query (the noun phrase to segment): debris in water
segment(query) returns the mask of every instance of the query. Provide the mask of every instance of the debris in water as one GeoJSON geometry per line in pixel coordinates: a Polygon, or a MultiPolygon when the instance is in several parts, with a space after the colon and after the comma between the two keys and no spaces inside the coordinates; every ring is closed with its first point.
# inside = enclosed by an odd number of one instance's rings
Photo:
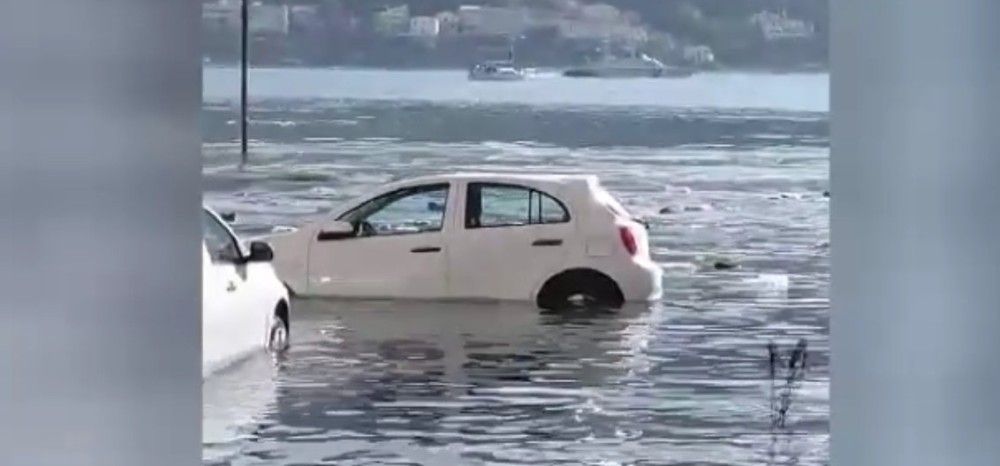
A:
{"type": "Polygon", "coordinates": [[[330,176],[322,173],[310,172],[290,172],[279,177],[285,180],[296,182],[308,182],[329,181],[330,176]]]}
{"type": "Polygon", "coordinates": [[[683,211],[688,212],[709,211],[713,210],[711,206],[707,204],[699,204],[701,205],[685,206],[683,211]]]}
{"type": "Polygon", "coordinates": [[[672,207],[666,206],[668,207],[664,207],[659,210],[659,214],[668,214],[675,213],[676,209],[672,207]]]}
{"type": "Polygon", "coordinates": [[[714,261],[712,266],[717,270],[728,270],[737,268],[739,265],[736,261],[726,258],[722,258],[714,261]]]}
{"type": "Polygon", "coordinates": [[[828,198],[830,197],[830,191],[828,190],[826,190],[822,192],[823,197],[828,198]]]}

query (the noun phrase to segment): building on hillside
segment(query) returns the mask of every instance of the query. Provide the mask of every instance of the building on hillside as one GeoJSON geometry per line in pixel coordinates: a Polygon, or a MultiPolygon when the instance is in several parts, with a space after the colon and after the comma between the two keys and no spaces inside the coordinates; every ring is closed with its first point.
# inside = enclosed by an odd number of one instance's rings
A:
{"type": "Polygon", "coordinates": [[[460,18],[456,13],[449,11],[442,11],[435,15],[435,17],[438,21],[439,27],[439,34],[444,35],[453,35],[458,33],[460,28],[460,18]]]}
{"type": "Polygon", "coordinates": [[[689,63],[699,66],[708,65],[714,63],[715,59],[714,54],[711,48],[705,45],[688,45],[683,48],[682,55],[684,60],[689,63]]]}
{"type": "Polygon", "coordinates": [[[769,41],[786,40],[807,39],[812,37],[815,32],[814,24],[798,19],[789,18],[785,12],[777,13],[766,11],[762,11],[751,16],[750,22],[759,28],[761,33],[765,40],[769,41]]]}
{"type": "Polygon", "coordinates": [[[378,12],[373,15],[373,28],[376,33],[383,36],[396,36],[405,34],[409,31],[410,25],[410,17],[409,6],[404,4],[394,7],[390,7],[378,12]]]}
{"type": "Polygon", "coordinates": [[[437,37],[440,33],[440,22],[436,17],[430,16],[415,16],[410,18],[409,33],[411,36],[424,37],[437,37]]]}

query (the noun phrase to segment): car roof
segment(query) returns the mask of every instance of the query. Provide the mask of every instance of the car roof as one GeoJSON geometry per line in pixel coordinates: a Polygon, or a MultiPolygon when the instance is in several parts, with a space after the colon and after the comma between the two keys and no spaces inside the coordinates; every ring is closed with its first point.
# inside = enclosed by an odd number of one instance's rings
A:
{"type": "Polygon", "coordinates": [[[460,172],[454,173],[414,177],[398,180],[388,185],[393,187],[419,184],[440,183],[458,181],[475,182],[512,183],[510,184],[524,183],[557,185],[580,184],[598,184],[598,179],[597,175],[579,174],[551,174],[539,173],[535,174],[490,172],[460,172]]]}

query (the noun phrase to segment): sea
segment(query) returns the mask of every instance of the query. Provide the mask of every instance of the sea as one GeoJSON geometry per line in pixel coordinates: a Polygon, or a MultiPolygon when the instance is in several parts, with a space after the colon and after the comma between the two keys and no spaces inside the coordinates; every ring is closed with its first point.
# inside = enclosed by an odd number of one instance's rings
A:
{"type": "Polygon", "coordinates": [[[620,310],[546,312],[529,303],[297,300],[292,303],[290,351],[276,358],[262,352],[204,380],[204,465],[826,465],[829,453],[829,78],[828,74],[704,73],[685,78],[580,79],[545,72],[519,82],[470,82],[463,70],[251,69],[249,75],[249,147],[247,164],[240,166],[239,69],[209,66],[204,69],[202,110],[204,202],[211,207],[238,215],[234,226],[242,236],[265,235],[321,216],[339,203],[391,181],[412,176],[457,171],[591,173],[633,213],[649,223],[652,258],[664,269],[664,297],[656,303],[630,304],[620,310]],[[805,361],[788,368],[796,344],[805,344],[805,361]]]}

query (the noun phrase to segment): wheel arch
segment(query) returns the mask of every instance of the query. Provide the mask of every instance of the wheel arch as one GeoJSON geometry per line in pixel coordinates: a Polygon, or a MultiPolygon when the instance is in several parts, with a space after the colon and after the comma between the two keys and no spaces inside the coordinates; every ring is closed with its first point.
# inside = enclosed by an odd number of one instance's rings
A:
{"type": "Polygon", "coordinates": [[[549,287],[555,286],[564,281],[603,280],[613,285],[616,292],[624,302],[624,293],[619,283],[607,273],[592,267],[580,266],[567,268],[550,275],[541,282],[535,289],[530,298],[533,303],[539,304],[539,300],[549,287]]]}

